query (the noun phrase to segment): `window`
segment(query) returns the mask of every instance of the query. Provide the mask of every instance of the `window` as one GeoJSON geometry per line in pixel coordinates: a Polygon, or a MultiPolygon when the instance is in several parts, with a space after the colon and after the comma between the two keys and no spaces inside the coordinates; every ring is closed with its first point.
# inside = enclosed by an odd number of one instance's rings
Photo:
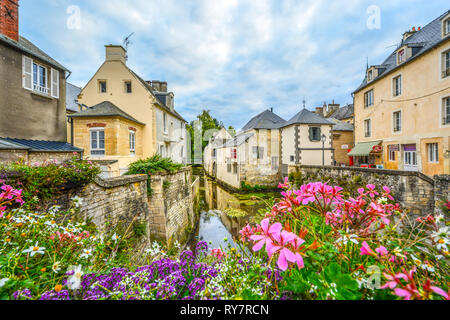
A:
{"type": "Polygon", "coordinates": [[[398,147],[396,146],[389,146],[389,161],[396,161],[396,152],[398,151],[398,147]]]}
{"type": "Polygon", "coordinates": [[[291,155],[290,158],[290,162],[295,162],[295,156],[291,155]]]}
{"type": "Polygon", "coordinates": [[[272,170],[278,170],[279,166],[279,158],[277,156],[273,156],[275,157],[272,157],[272,170]]]}
{"type": "Polygon", "coordinates": [[[106,93],[107,91],[107,82],[105,81],[99,81],[99,92],[102,93],[106,93]]]}
{"type": "Polygon", "coordinates": [[[398,111],[393,113],[393,131],[396,132],[400,132],[401,130],[401,111],[398,111]]]}
{"type": "Polygon", "coordinates": [[[48,94],[47,79],[47,69],[44,67],[36,63],[33,63],[33,90],[40,93],[47,94],[48,94]]]}
{"type": "Polygon", "coordinates": [[[164,158],[166,157],[166,150],[164,145],[160,145],[159,148],[159,155],[164,158]]]}
{"type": "Polygon", "coordinates": [[[443,120],[443,124],[450,124],[450,97],[448,97],[443,99],[443,116],[444,114],[443,120]]]}
{"type": "Polygon", "coordinates": [[[168,129],[167,126],[167,114],[165,113],[163,113],[163,125],[164,133],[165,133],[169,132],[166,130],[168,129]]]}
{"type": "Polygon", "coordinates": [[[400,96],[402,93],[402,76],[400,75],[393,79],[393,96],[400,96]]]}
{"type": "Polygon", "coordinates": [[[364,127],[365,133],[365,137],[371,137],[371,119],[368,119],[364,121],[364,127]]]}
{"type": "Polygon", "coordinates": [[[51,93],[52,97],[57,98],[59,98],[59,71],[55,70],[56,69],[51,69],[51,93]]]}
{"type": "Polygon", "coordinates": [[[239,164],[235,163],[233,165],[233,174],[237,174],[238,172],[238,165],[239,164]]]}
{"type": "Polygon", "coordinates": [[[131,81],[125,81],[125,92],[128,93],[132,93],[132,85],[131,81]]]}
{"type": "Polygon", "coordinates": [[[406,61],[406,56],[405,49],[400,50],[397,54],[397,63],[400,64],[406,61]]]}
{"type": "Polygon", "coordinates": [[[227,158],[227,172],[230,173],[232,172],[232,168],[231,159],[227,158]]]}
{"type": "Polygon", "coordinates": [[[309,135],[310,141],[320,141],[321,139],[321,128],[319,127],[310,127],[309,130],[309,135]]]}
{"type": "Polygon", "coordinates": [[[130,131],[129,134],[129,142],[130,154],[135,155],[135,143],[136,133],[134,131],[130,131]]]}
{"type": "Polygon", "coordinates": [[[105,133],[103,128],[98,128],[100,129],[92,129],[90,133],[91,135],[91,155],[96,156],[106,155],[105,154],[105,133]]]}
{"type": "Polygon", "coordinates": [[[449,35],[450,33],[450,19],[447,19],[444,23],[444,36],[449,35]]]}
{"type": "Polygon", "coordinates": [[[253,158],[256,159],[263,159],[264,157],[264,148],[262,147],[253,147],[252,152],[253,150],[252,154],[253,152],[253,158]]]}
{"type": "Polygon", "coordinates": [[[438,143],[430,143],[432,144],[427,144],[428,156],[428,162],[434,163],[438,163],[439,161],[438,143]]]}
{"type": "Polygon", "coordinates": [[[214,149],[212,151],[212,157],[216,157],[217,151],[218,150],[214,149]]]}
{"type": "Polygon", "coordinates": [[[373,90],[371,90],[365,93],[365,106],[366,108],[373,105],[374,101],[374,97],[373,90]]]}
{"type": "Polygon", "coordinates": [[[371,71],[368,71],[368,78],[367,76],[368,80],[368,81],[372,81],[373,79],[373,70],[369,70],[371,71]]]}
{"type": "Polygon", "coordinates": [[[450,49],[442,54],[442,78],[446,78],[446,77],[450,76],[450,49]]]}

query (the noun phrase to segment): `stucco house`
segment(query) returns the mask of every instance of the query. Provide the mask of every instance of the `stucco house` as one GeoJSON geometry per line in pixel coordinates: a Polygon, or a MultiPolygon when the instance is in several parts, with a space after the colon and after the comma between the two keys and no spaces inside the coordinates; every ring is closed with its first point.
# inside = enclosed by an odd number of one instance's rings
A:
{"type": "Polygon", "coordinates": [[[334,165],[333,135],[333,127],[334,123],[324,118],[319,115],[304,108],[281,127],[281,151],[283,167],[283,173],[287,174],[289,165],[334,165]]]}
{"type": "Polygon", "coordinates": [[[42,162],[48,160],[62,161],[73,156],[74,151],[80,155],[83,150],[72,146],[66,142],[66,114],[65,110],[66,84],[66,78],[70,75],[70,71],[30,41],[19,34],[19,0],[3,1],[3,7],[8,9],[9,14],[0,14],[0,90],[0,162],[11,162],[22,158],[29,162],[42,162]]]}
{"type": "Polygon", "coordinates": [[[85,149],[85,158],[101,161],[118,161],[118,172],[112,172],[113,176],[126,172],[130,163],[140,159],[147,158],[157,153],[170,158],[179,163],[186,163],[188,154],[187,141],[186,120],[174,109],[174,94],[167,91],[167,82],[155,81],[145,81],[127,66],[127,51],[121,46],[107,44],[105,61],[82,90],[78,97],[78,104],[83,106],[82,110],[69,116],[73,122],[74,145],[85,149]]]}
{"type": "Polygon", "coordinates": [[[414,28],[404,33],[400,44],[381,64],[368,67],[363,81],[354,93],[355,123],[355,148],[348,154],[355,157],[356,165],[370,165],[382,167],[386,169],[418,171],[431,176],[437,174],[450,174],[450,9],[422,28],[414,28]]]}
{"type": "Polygon", "coordinates": [[[208,139],[208,143],[203,152],[203,162],[205,171],[211,176],[215,176],[217,173],[217,148],[222,146],[228,141],[232,139],[233,137],[227,129],[223,128],[217,131],[208,139]]]}

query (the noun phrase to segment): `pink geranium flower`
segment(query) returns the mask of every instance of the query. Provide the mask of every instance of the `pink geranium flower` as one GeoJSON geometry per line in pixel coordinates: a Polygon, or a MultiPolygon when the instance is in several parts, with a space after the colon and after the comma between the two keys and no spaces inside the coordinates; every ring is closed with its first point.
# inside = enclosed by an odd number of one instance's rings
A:
{"type": "Polygon", "coordinates": [[[250,236],[250,239],[254,241],[259,241],[254,245],[253,249],[254,253],[262,249],[262,248],[266,243],[266,251],[267,249],[267,245],[269,245],[272,243],[271,236],[273,234],[281,231],[282,227],[281,223],[276,223],[271,226],[268,224],[270,224],[270,220],[268,218],[261,221],[261,224],[258,229],[260,229],[262,233],[261,235],[254,235],[250,236]]]}
{"type": "Polygon", "coordinates": [[[384,246],[381,246],[375,249],[375,251],[381,256],[389,255],[388,254],[389,252],[388,251],[384,246]]]}
{"type": "Polygon", "coordinates": [[[361,255],[365,255],[376,256],[375,252],[373,251],[367,243],[365,240],[362,244],[362,247],[360,249],[360,253],[361,255]]]}

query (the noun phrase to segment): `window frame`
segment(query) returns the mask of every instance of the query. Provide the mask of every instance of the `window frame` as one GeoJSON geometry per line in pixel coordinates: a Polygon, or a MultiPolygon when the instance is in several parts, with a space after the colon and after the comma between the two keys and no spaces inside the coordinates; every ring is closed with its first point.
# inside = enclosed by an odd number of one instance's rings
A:
{"type": "Polygon", "coordinates": [[[168,119],[167,115],[164,111],[163,114],[163,130],[164,134],[168,134],[168,122],[167,124],[168,119]]]}
{"type": "Polygon", "coordinates": [[[392,84],[392,93],[393,97],[398,97],[402,95],[403,94],[402,75],[403,74],[400,74],[392,78],[393,83],[392,84]]]}
{"type": "Polygon", "coordinates": [[[450,48],[448,48],[441,52],[441,58],[440,75],[440,79],[446,79],[450,77],[450,48]]]}
{"type": "Polygon", "coordinates": [[[102,157],[106,155],[106,141],[105,128],[103,127],[93,127],[95,128],[90,128],[90,152],[91,156],[98,157],[102,157]],[[100,136],[100,132],[103,132],[103,148],[100,148],[100,140],[101,142],[100,136]],[[93,138],[92,134],[96,132],[96,136],[95,141],[97,146],[95,149],[93,146],[93,138]],[[98,152],[102,152],[103,153],[98,153],[98,152]]]}
{"type": "Polygon", "coordinates": [[[372,133],[371,118],[367,119],[365,119],[364,122],[364,137],[367,138],[372,137],[372,133]],[[366,129],[370,128],[369,129],[369,130],[366,129]],[[369,124],[368,126],[366,125],[369,124]]]}
{"type": "Polygon", "coordinates": [[[364,93],[364,107],[367,108],[368,108],[374,105],[374,89],[370,89],[364,93]],[[368,98],[370,97],[371,99],[368,98]]]}
{"type": "Polygon", "coordinates": [[[129,141],[130,155],[136,155],[136,131],[130,130],[129,131],[129,141]]]}
{"type": "Polygon", "coordinates": [[[124,82],[125,92],[126,94],[130,94],[133,93],[132,86],[132,81],[130,80],[125,80],[124,82]],[[128,87],[129,84],[129,89],[128,87]],[[129,91],[127,90],[130,89],[129,91]]]}
{"type": "Polygon", "coordinates": [[[442,98],[442,104],[441,108],[442,112],[443,125],[450,125],[450,96],[448,96],[442,98]]]}
{"type": "Polygon", "coordinates": [[[309,138],[311,142],[319,142],[321,141],[321,137],[322,131],[320,126],[312,126],[310,127],[309,128],[309,138]],[[316,128],[318,133],[317,139],[314,139],[314,132],[316,128]]]}
{"type": "Polygon", "coordinates": [[[439,163],[439,143],[435,142],[436,143],[427,143],[427,155],[428,163],[439,163]]]}
{"type": "Polygon", "coordinates": [[[99,92],[100,94],[104,94],[108,92],[107,80],[98,80],[98,84],[99,92]],[[105,85],[105,91],[101,90],[103,89],[102,86],[103,82],[105,85]]]}
{"type": "Polygon", "coordinates": [[[397,65],[399,65],[405,62],[406,62],[406,48],[404,48],[400,49],[397,53],[397,65]]]}
{"type": "Polygon", "coordinates": [[[48,68],[33,60],[32,63],[32,91],[37,92],[43,94],[49,94],[48,81],[48,68]],[[42,70],[44,70],[45,71],[44,86],[41,85],[42,70]],[[36,76],[34,68],[36,65],[36,76]]]}
{"type": "Polygon", "coordinates": [[[401,133],[402,131],[402,110],[396,110],[392,112],[393,126],[393,133],[401,133]],[[398,123],[398,128],[397,126],[396,115],[399,114],[398,123]]]}
{"type": "Polygon", "coordinates": [[[390,148],[393,146],[389,145],[391,146],[388,146],[388,154],[389,154],[388,158],[390,162],[395,162],[396,160],[396,153],[398,150],[393,149],[395,148],[390,148]]]}

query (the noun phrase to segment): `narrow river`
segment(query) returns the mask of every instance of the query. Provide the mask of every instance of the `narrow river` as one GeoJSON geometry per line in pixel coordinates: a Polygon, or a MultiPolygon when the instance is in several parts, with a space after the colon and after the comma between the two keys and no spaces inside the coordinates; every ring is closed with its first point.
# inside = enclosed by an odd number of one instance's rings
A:
{"type": "Polygon", "coordinates": [[[199,205],[200,217],[195,240],[207,242],[211,248],[226,248],[229,244],[234,247],[236,246],[232,238],[239,237],[239,231],[253,220],[258,211],[263,210],[271,204],[272,198],[276,195],[271,193],[267,194],[243,195],[230,193],[222,188],[206,176],[200,176],[201,180],[200,185],[200,203],[199,205]],[[233,217],[226,213],[231,209],[238,209],[240,214],[239,217],[233,217]]]}

